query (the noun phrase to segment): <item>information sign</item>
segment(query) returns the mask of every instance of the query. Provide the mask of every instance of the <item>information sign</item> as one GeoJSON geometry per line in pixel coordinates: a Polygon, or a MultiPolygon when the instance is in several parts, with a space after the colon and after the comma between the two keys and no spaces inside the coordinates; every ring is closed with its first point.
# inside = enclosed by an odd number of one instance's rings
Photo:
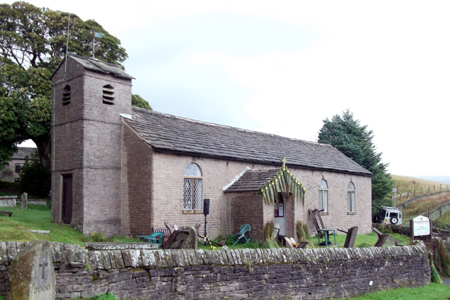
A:
{"type": "Polygon", "coordinates": [[[423,216],[419,216],[413,219],[414,236],[423,236],[430,235],[430,223],[429,218],[423,216]]]}

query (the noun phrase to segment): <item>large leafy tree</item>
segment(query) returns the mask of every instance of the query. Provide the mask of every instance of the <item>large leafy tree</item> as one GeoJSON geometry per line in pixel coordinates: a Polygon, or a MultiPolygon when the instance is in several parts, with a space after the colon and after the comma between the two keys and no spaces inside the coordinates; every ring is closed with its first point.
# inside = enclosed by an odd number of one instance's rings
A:
{"type": "Polygon", "coordinates": [[[92,50],[93,32],[103,33],[103,38],[95,38],[95,57],[107,62],[119,64],[127,58],[126,50],[120,45],[120,40],[110,34],[99,24],[93,20],[82,21],[77,15],[37,7],[25,2],[16,2],[11,5],[5,4],[0,4],[0,156],[0,169],[5,161],[17,150],[16,145],[24,140],[31,139],[36,143],[41,164],[48,169],[50,168],[50,151],[51,85],[50,76],[62,61],[66,52],[66,47],[68,31],[70,31],[68,45],[69,53],[74,53],[86,56],[92,56],[92,50]]]}
{"type": "Polygon", "coordinates": [[[373,173],[372,182],[372,198],[374,203],[378,203],[383,200],[391,190],[394,183],[390,175],[387,171],[388,164],[382,163],[382,153],[377,153],[373,140],[374,135],[372,130],[368,130],[366,125],[361,125],[359,120],[354,119],[353,113],[349,110],[345,110],[341,115],[334,115],[331,120],[327,119],[323,121],[323,125],[319,132],[319,143],[325,143],[330,144],[339,150],[348,157],[352,159],[373,173]]]}

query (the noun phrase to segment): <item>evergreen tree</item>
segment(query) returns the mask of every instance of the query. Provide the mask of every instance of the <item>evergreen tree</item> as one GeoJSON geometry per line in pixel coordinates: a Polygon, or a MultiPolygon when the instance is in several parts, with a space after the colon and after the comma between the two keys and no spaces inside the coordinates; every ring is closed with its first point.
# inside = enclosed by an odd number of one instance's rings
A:
{"type": "Polygon", "coordinates": [[[373,173],[372,182],[372,190],[373,210],[377,210],[380,204],[389,204],[385,198],[392,188],[394,183],[390,175],[387,171],[388,164],[382,163],[381,153],[377,153],[373,140],[374,135],[372,130],[368,130],[366,125],[361,125],[359,120],[354,120],[353,113],[349,110],[342,112],[342,116],[338,115],[333,116],[331,120],[327,118],[319,132],[319,143],[325,143],[330,144],[339,150],[344,154],[368,170],[373,173]]]}

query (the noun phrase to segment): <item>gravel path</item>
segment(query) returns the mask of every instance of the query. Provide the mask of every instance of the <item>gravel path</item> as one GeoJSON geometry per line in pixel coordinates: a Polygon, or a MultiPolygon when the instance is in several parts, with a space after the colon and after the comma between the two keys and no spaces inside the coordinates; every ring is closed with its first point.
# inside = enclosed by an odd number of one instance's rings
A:
{"type": "Polygon", "coordinates": [[[448,285],[449,287],[450,285],[450,278],[449,277],[445,277],[441,276],[442,281],[443,279],[444,284],[448,285]]]}

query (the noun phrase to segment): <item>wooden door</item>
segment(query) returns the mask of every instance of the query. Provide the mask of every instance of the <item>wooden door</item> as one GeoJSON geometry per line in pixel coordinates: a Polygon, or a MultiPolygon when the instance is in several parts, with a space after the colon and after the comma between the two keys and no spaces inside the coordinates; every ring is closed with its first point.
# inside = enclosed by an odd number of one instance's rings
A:
{"type": "Polygon", "coordinates": [[[72,176],[71,174],[69,175],[63,175],[63,179],[62,200],[62,213],[61,218],[63,223],[69,224],[71,223],[72,217],[73,190],[72,185],[72,176]]]}

